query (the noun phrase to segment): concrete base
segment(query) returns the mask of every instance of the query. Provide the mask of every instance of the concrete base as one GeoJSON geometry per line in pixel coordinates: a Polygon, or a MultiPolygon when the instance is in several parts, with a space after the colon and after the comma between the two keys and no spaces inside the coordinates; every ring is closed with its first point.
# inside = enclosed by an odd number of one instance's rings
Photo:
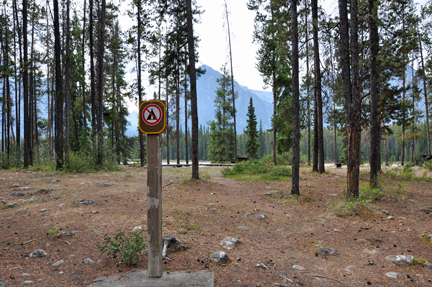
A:
{"type": "Polygon", "coordinates": [[[214,287],[214,275],[212,272],[202,271],[188,273],[184,272],[163,272],[162,278],[148,278],[148,270],[133,270],[132,272],[124,274],[107,277],[100,277],[92,284],[89,286],[96,287],[127,287],[131,286],[150,287],[198,287],[214,287]]]}

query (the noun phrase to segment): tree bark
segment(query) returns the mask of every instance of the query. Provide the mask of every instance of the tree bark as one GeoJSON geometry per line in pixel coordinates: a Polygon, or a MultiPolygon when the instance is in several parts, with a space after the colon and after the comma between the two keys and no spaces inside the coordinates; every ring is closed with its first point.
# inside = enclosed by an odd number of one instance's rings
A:
{"type": "Polygon", "coordinates": [[[176,141],[176,155],[177,163],[179,166],[180,162],[180,114],[180,83],[179,78],[180,70],[178,65],[178,72],[176,76],[176,109],[175,113],[176,119],[176,136],[177,134],[176,141]]]}
{"type": "Polygon", "coordinates": [[[24,62],[23,66],[24,72],[23,78],[23,82],[24,112],[24,168],[28,167],[30,163],[29,155],[30,149],[31,134],[29,118],[29,105],[28,76],[28,44],[27,35],[28,9],[27,4],[28,6],[27,0],[23,0],[23,6],[22,10],[23,20],[23,36],[24,62]]]}
{"type": "Polygon", "coordinates": [[[308,134],[307,143],[307,148],[308,164],[310,167],[311,161],[311,126],[310,99],[310,93],[309,72],[309,33],[308,21],[309,13],[308,0],[305,0],[305,10],[306,8],[305,17],[305,30],[306,36],[305,34],[306,40],[306,75],[307,105],[307,130],[308,134]]]}
{"type": "Polygon", "coordinates": [[[229,45],[230,60],[231,74],[231,85],[232,91],[233,113],[234,134],[234,161],[238,160],[237,159],[237,141],[236,134],[237,136],[236,129],[236,120],[235,99],[234,78],[233,74],[232,53],[231,41],[230,32],[229,18],[226,0],[224,1],[225,7],[225,11],[227,24],[229,45]]]}
{"type": "Polygon", "coordinates": [[[169,84],[168,75],[167,73],[166,86],[166,114],[167,112],[166,118],[167,122],[166,123],[166,128],[167,148],[167,163],[169,166],[170,162],[170,137],[169,118],[169,84]]]}
{"type": "Polygon", "coordinates": [[[94,136],[96,133],[96,95],[95,78],[94,55],[94,39],[93,35],[94,31],[93,22],[93,11],[94,5],[93,0],[89,0],[90,9],[89,14],[90,12],[89,19],[89,40],[90,68],[90,81],[91,89],[90,93],[91,99],[91,114],[92,118],[91,122],[92,126],[92,135],[94,136]]]}
{"type": "MultiPolygon", "coordinates": [[[[82,107],[83,111],[83,118],[84,136],[87,137],[87,118],[86,111],[85,86],[86,88],[85,73],[82,78],[81,86],[82,94],[82,99],[83,103],[82,107]]],[[[82,45],[81,50],[82,48],[82,58],[83,56],[82,62],[82,66],[84,72],[85,70],[85,42],[86,22],[86,5],[87,1],[85,0],[84,1],[83,26],[82,45]]]]}
{"type": "Polygon", "coordinates": [[[425,107],[426,124],[427,136],[427,151],[428,155],[431,155],[431,147],[430,134],[429,123],[428,104],[428,100],[427,85],[425,73],[425,69],[424,62],[422,46],[422,42],[419,35],[419,41],[420,53],[422,70],[423,86],[424,95],[425,107]]]}
{"type": "Polygon", "coordinates": [[[192,179],[199,179],[198,154],[198,120],[197,97],[196,77],[195,60],[195,47],[193,29],[193,24],[192,5],[191,0],[186,0],[187,12],[188,50],[189,48],[189,71],[191,91],[191,105],[192,127],[192,179]]]}
{"type": "Polygon", "coordinates": [[[379,163],[380,159],[379,155],[380,143],[379,129],[378,112],[378,79],[379,75],[377,67],[377,60],[379,40],[377,21],[378,14],[377,9],[378,1],[374,0],[368,0],[368,6],[369,14],[368,20],[369,24],[370,44],[370,85],[371,107],[371,118],[370,141],[371,150],[370,151],[370,184],[373,188],[377,186],[377,179],[379,168],[379,163]]]}
{"type": "Polygon", "coordinates": [[[56,84],[56,105],[55,142],[56,160],[57,166],[56,164],[57,170],[61,169],[63,166],[63,87],[61,65],[61,53],[60,34],[59,13],[59,9],[58,0],[54,0],[54,17],[55,51],[55,62],[56,84]]]}
{"type": "MultiPolygon", "coordinates": [[[[143,101],[142,100],[142,93],[141,64],[141,10],[141,3],[142,2],[138,1],[137,10],[137,25],[137,39],[138,49],[137,53],[138,59],[137,58],[138,64],[137,63],[138,74],[138,92],[139,102],[143,101]]],[[[140,156],[140,165],[143,167],[145,164],[144,142],[143,134],[139,134],[140,156]]]]}
{"type": "Polygon", "coordinates": [[[299,186],[299,179],[300,157],[300,117],[299,112],[300,108],[299,99],[299,66],[298,43],[298,30],[297,7],[297,0],[292,0],[291,7],[291,19],[292,41],[292,69],[293,67],[292,78],[293,97],[292,101],[293,121],[293,137],[292,141],[293,145],[293,152],[292,175],[292,181],[291,194],[300,195],[299,186]]]}
{"type": "Polygon", "coordinates": [[[324,149],[323,130],[322,97],[321,77],[320,66],[319,46],[318,31],[318,5],[317,0],[312,0],[312,6],[313,28],[314,54],[314,61],[315,83],[315,102],[317,114],[318,138],[318,160],[319,158],[318,167],[318,173],[325,173],[324,158],[324,149]]]}
{"type": "Polygon", "coordinates": [[[187,86],[188,88],[187,79],[187,57],[185,53],[185,68],[184,89],[185,109],[185,154],[186,164],[189,164],[189,156],[188,137],[188,105],[187,86]]]}
{"type": "Polygon", "coordinates": [[[98,116],[97,126],[98,138],[98,164],[102,167],[103,161],[103,144],[104,140],[103,133],[103,108],[104,86],[104,64],[105,28],[106,0],[101,0],[100,19],[100,33],[98,41],[99,41],[98,46],[99,46],[98,55],[98,116]]]}
{"type": "Polygon", "coordinates": [[[66,50],[65,73],[65,148],[66,164],[68,163],[70,144],[70,99],[71,95],[70,94],[70,0],[66,0],[66,50]]]}

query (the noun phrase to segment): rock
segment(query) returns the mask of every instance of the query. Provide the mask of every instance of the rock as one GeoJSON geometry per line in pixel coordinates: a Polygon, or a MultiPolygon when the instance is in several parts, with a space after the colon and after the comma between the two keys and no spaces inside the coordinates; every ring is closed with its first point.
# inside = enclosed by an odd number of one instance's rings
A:
{"type": "Polygon", "coordinates": [[[97,262],[89,258],[87,258],[82,261],[86,264],[94,264],[99,262],[100,261],[97,262]]]}
{"type": "Polygon", "coordinates": [[[390,213],[386,210],[381,210],[380,212],[385,215],[390,215],[390,213]]]}
{"type": "Polygon", "coordinates": [[[23,200],[23,203],[30,203],[30,201],[28,200],[23,200]]]}
{"type": "Polygon", "coordinates": [[[30,187],[19,187],[20,192],[21,191],[25,191],[30,190],[30,187]]]}
{"type": "Polygon", "coordinates": [[[332,231],[337,232],[342,232],[344,230],[339,229],[335,229],[332,231]]]}
{"type": "Polygon", "coordinates": [[[255,266],[258,268],[262,268],[268,270],[269,270],[269,267],[262,263],[258,264],[255,266]]]}
{"type": "Polygon", "coordinates": [[[92,213],[90,214],[96,214],[100,213],[96,210],[94,210],[90,212],[92,213]]]}
{"type": "Polygon", "coordinates": [[[387,220],[395,220],[395,217],[391,216],[389,216],[388,215],[387,220]]]}
{"type": "Polygon", "coordinates": [[[23,273],[19,276],[23,277],[27,277],[31,275],[28,273],[23,273]]]}
{"type": "Polygon", "coordinates": [[[167,245],[167,247],[170,247],[172,244],[177,243],[177,239],[173,236],[172,235],[168,235],[163,238],[163,241],[164,245],[167,245]]]}
{"type": "Polygon", "coordinates": [[[18,184],[13,184],[12,187],[20,187],[20,185],[18,184]]]}
{"type": "Polygon", "coordinates": [[[402,265],[412,265],[414,260],[414,257],[410,255],[391,255],[386,257],[385,258],[385,259],[399,266],[402,265]]]}
{"type": "Polygon", "coordinates": [[[262,214],[261,214],[257,216],[258,221],[259,220],[263,220],[267,218],[267,216],[262,214]]]}
{"type": "Polygon", "coordinates": [[[24,281],[23,284],[26,285],[30,285],[34,283],[34,281],[33,281],[27,280],[29,281],[24,281]]]}
{"type": "Polygon", "coordinates": [[[22,192],[11,192],[10,195],[13,196],[24,196],[26,195],[22,192]]]}
{"type": "Polygon", "coordinates": [[[133,228],[132,232],[142,232],[143,228],[141,226],[137,226],[133,228]]]}
{"type": "Polygon", "coordinates": [[[41,188],[42,189],[38,189],[37,193],[44,194],[48,193],[48,190],[41,188]]]}
{"type": "Polygon", "coordinates": [[[224,239],[220,242],[221,247],[225,249],[230,250],[234,248],[241,243],[238,239],[229,237],[224,239]]]}
{"type": "Polygon", "coordinates": [[[39,199],[40,198],[36,196],[32,196],[30,199],[30,201],[38,201],[39,199]]]}
{"type": "Polygon", "coordinates": [[[52,183],[56,183],[61,181],[59,180],[55,179],[50,182],[52,183]]]}
{"type": "Polygon", "coordinates": [[[101,187],[108,187],[113,185],[114,184],[102,183],[97,183],[95,184],[101,187]]]}
{"type": "Polygon", "coordinates": [[[65,206],[65,204],[63,203],[59,205],[59,208],[61,208],[65,206]]]}
{"type": "Polygon", "coordinates": [[[336,194],[328,194],[331,196],[335,196],[335,197],[340,195],[336,194]]]}
{"type": "Polygon", "coordinates": [[[69,232],[62,232],[58,234],[55,236],[59,238],[62,237],[69,237],[77,235],[75,234],[77,233],[69,232]]]}
{"type": "Polygon", "coordinates": [[[31,258],[35,258],[47,256],[47,252],[41,249],[36,249],[38,250],[33,251],[30,255],[31,258]]]}
{"type": "Polygon", "coordinates": [[[16,202],[11,202],[13,203],[9,203],[6,205],[12,208],[18,205],[16,202]]]}
{"type": "Polygon", "coordinates": [[[97,204],[98,203],[92,200],[86,199],[77,199],[79,200],[75,200],[74,203],[77,204],[77,203],[87,205],[93,204],[97,204]]]}
{"type": "Polygon", "coordinates": [[[273,191],[267,192],[266,191],[265,195],[269,195],[278,194],[279,192],[275,190],[271,190],[273,191]]]}
{"type": "Polygon", "coordinates": [[[60,260],[52,264],[52,267],[57,267],[63,264],[64,263],[66,262],[64,260],[60,260]]]}
{"type": "Polygon", "coordinates": [[[424,266],[424,268],[429,269],[427,270],[432,270],[432,264],[428,263],[427,262],[424,266]]]}
{"type": "Polygon", "coordinates": [[[212,253],[210,256],[210,260],[215,263],[225,263],[229,261],[229,257],[227,253],[223,251],[219,251],[212,253]]]}
{"type": "Polygon", "coordinates": [[[364,239],[358,239],[357,242],[364,243],[368,242],[368,240],[364,239]]]}
{"type": "Polygon", "coordinates": [[[338,250],[327,247],[319,247],[317,251],[317,253],[323,256],[334,255],[338,255],[340,254],[338,250]]]}
{"type": "Polygon", "coordinates": [[[31,185],[31,183],[30,182],[26,182],[23,184],[27,185],[31,185]]]}
{"type": "Polygon", "coordinates": [[[240,226],[236,228],[239,230],[245,230],[249,229],[245,226],[240,226]]]}
{"type": "Polygon", "coordinates": [[[48,191],[56,191],[56,189],[51,187],[51,188],[48,189],[48,191]]]}
{"type": "Polygon", "coordinates": [[[394,272],[390,272],[386,273],[386,276],[391,278],[398,279],[399,275],[398,273],[394,272]]]}
{"type": "Polygon", "coordinates": [[[246,213],[245,216],[247,218],[249,218],[250,215],[254,215],[256,213],[251,212],[253,213],[246,213]]]}
{"type": "Polygon", "coordinates": [[[1,278],[0,279],[0,287],[4,286],[8,283],[7,282],[5,279],[1,278]]]}
{"type": "Polygon", "coordinates": [[[298,265],[293,265],[293,267],[292,268],[297,270],[302,271],[306,270],[306,268],[298,265]]]}
{"type": "Polygon", "coordinates": [[[47,208],[43,209],[37,211],[39,212],[46,212],[50,210],[47,208]]]}

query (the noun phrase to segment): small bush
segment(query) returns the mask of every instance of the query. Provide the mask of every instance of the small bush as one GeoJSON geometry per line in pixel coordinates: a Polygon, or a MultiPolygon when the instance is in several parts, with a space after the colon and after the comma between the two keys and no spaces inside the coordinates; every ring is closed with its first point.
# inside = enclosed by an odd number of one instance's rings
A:
{"type": "Polygon", "coordinates": [[[118,230],[113,240],[110,236],[106,235],[104,239],[106,244],[98,244],[97,246],[102,253],[107,253],[107,255],[113,255],[113,258],[116,258],[118,253],[120,256],[120,262],[129,265],[136,265],[139,259],[140,253],[146,248],[145,239],[145,235],[140,231],[136,232],[132,232],[129,236],[125,236],[124,230],[118,230]]]}
{"type": "Polygon", "coordinates": [[[87,155],[84,153],[80,153],[70,152],[68,156],[68,161],[67,159],[66,167],[67,171],[72,172],[81,173],[94,172],[95,170],[95,161],[93,156],[87,155]]]}
{"type": "Polygon", "coordinates": [[[226,177],[243,176],[256,176],[257,179],[268,181],[269,180],[278,180],[284,177],[291,177],[292,173],[292,169],[290,167],[281,165],[275,166],[271,160],[272,159],[267,156],[260,161],[255,160],[249,161],[244,161],[236,164],[231,168],[225,168],[221,170],[222,175],[226,177]]]}
{"type": "Polygon", "coordinates": [[[355,199],[347,200],[346,197],[345,197],[340,200],[334,203],[329,209],[334,212],[334,214],[341,217],[348,216],[359,215],[357,214],[364,213],[367,209],[368,211],[368,206],[369,201],[366,201],[359,198],[360,199],[355,199]]]}
{"type": "Polygon", "coordinates": [[[59,232],[59,229],[57,228],[51,228],[53,229],[49,229],[47,233],[50,234],[55,234],[59,232]]]}
{"type": "Polygon", "coordinates": [[[427,169],[432,171],[432,160],[428,160],[430,161],[425,161],[423,164],[423,166],[427,169]]]}
{"type": "Polygon", "coordinates": [[[360,186],[360,194],[359,196],[360,200],[378,201],[383,195],[383,193],[380,188],[371,188],[369,184],[364,184],[360,186]]]}
{"type": "Polygon", "coordinates": [[[406,164],[402,170],[400,172],[400,177],[404,178],[402,179],[410,180],[415,178],[416,177],[414,171],[412,170],[411,166],[412,165],[406,164]]]}

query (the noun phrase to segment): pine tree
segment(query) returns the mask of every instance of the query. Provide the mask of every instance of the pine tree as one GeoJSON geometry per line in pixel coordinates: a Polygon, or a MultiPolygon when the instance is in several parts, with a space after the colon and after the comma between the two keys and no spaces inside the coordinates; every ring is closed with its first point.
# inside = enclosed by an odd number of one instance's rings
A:
{"type": "Polygon", "coordinates": [[[247,125],[244,132],[248,137],[248,138],[245,145],[246,153],[247,156],[252,159],[257,159],[260,146],[258,142],[259,136],[257,129],[257,119],[255,113],[255,109],[253,105],[253,100],[251,96],[248,108],[247,119],[247,125]]]}
{"type": "Polygon", "coordinates": [[[209,149],[209,153],[210,159],[214,162],[230,162],[234,160],[234,140],[233,121],[234,110],[230,99],[232,98],[231,79],[225,64],[221,69],[222,77],[217,80],[219,86],[216,92],[214,103],[216,115],[215,116],[215,120],[208,123],[211,130],[209,149]]]}

